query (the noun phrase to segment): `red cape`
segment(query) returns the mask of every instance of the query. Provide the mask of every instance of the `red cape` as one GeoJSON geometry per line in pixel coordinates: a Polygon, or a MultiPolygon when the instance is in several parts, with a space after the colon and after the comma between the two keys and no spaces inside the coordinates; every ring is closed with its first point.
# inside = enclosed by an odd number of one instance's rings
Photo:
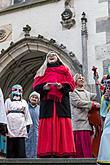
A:
{"type": "MultiPolygon", "coordinates": [[[[39,76],[35,78],[33,85],[34,90],[36,86],[44,83],[61,83],[62,85],[67,84],[70,86],[71,90],[72,91],[73,91],[75,87],[75,83],[71,73],[70,72],[68,68],[63,65],[59,65],[61,66],[53,67],[48,67],[45,72],[43,76],[39,76]]],[[[57,97],[59,100],[60,102],[62,98],[63,93],[62,95],[62,93],[56,86],[52,86],[50,90],[47,95],[50,96],[48,95],[52,96],[52,95],[57,97]]]]}

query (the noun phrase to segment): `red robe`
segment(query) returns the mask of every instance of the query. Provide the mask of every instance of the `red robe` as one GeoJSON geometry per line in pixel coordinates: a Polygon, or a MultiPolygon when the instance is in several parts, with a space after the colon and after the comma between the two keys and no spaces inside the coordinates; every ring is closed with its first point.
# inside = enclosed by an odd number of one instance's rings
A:
{"type": "MultiPolygon", "coordinates": [[[[53,100],[53,113],[52,117],[46,118],[41,118],[40,120],[39,127],[38,146],[38,157],[73,157],[76,151],[75,148],[74,139],[72,131],[72,127],[71,118],[67,117],[58,117],[57,113],[56,112],[56,102],[62,102],[62,99],[65,94],[55,86],[53,84],[50,89],[45,96],[45,99],[48,103],[48,100],[53,100]]],[[[64,86],[65,84],[69,85],[70,89],[70,91],[73,91],[75,87],[74,79],[73,78],[68,68],[63,65],[59,65],[61,66],[53,67],[48,67],[45,72],[43,76],[39,76],[35,78],[35,80],[33,84],[33,88],[36,89],[36,87],[42,84],[49,83],[56,83],[54,82],[60,83],[64,86]]],[[[41,95],[42,90],[38,90],[37,93],[38,91],[41,95]]]]}

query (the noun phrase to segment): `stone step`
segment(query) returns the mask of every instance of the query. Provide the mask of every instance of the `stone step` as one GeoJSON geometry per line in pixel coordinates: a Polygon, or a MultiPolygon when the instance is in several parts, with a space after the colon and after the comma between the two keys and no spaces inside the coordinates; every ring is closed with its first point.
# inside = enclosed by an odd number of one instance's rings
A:
{"type": "Polygon", "coordinates": [[[39,159],[41,158],[33,159],[23,159],[19,158],[17,159],[0,159],[0,165],[27,165],[31,164],[29,165],[33,164],[31,165],[37,164],[48,165],[57,164],[55,165],[61,164],[68,165],[72,164],[73,165],[96,165],[96,159],[85,159],[69,158],[45,158],[39,159]]]}

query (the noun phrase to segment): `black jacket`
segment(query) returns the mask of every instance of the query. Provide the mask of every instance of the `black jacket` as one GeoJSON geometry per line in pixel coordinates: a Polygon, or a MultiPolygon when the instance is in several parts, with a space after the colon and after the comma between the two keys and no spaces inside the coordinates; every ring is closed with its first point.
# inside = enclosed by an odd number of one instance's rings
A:
{"type": "MultiPolygon", "coordinates": [[[[54,102],[53,100],[45,100],[44,98],[46,95],[48,91],[43,88],[43,86],[46,84],[40,84],[42,85],[39,85],[34,89],[36,92],[40,92],[41,93],[40,98],[40,118],[47,118],[52,117],[53,112],[53,108],[54,102]]],[[[69,91],[71,90],[69,85],[67,84],[65,84],[61,90],[63,94],[62,101],[60,102],[56,102],[56,110],[58,117],[72,118],[71,117],[70,103],[69,98],[69,91]]]]}

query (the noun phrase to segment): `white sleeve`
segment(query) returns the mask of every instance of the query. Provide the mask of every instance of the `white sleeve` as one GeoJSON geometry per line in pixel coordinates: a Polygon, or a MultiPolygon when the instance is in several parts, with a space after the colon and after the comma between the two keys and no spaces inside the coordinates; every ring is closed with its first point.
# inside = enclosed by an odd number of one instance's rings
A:
{"type": "Polygon", "coordinates": [[[7,100],[6,98],[5,105],[5,110],[6,114],[7,114],[10,108],[10,98],[8,98],[7,100]]]}
{"type": "Polygon", "coordinates": [[[0,123],[8,124],[7,123],[7,119],[5,109],[4,100],[2,90],[0,88],[0,123]]]}
{"type": "Polygon", "coordinates": [[[26,105],[25,114],[26,125],[32,125],[33,124],[32,121],[31,116],[29,111],[27,102],[24,100],[26,105]]]}

